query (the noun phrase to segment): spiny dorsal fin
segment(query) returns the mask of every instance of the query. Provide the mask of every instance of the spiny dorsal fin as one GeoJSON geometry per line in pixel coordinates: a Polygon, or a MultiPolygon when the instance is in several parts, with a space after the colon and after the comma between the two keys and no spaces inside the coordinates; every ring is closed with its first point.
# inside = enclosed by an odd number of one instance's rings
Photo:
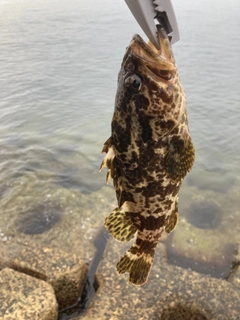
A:
{"type": "Polygon", "coordinates": [[[110,146],[112,146],[112,137],[109,137],[104,144],[103,148],[101,153],[107,153],[110,146]]]}
{"type": "Polygon", "coordinates": [[[99,171],[100,171],[104,168],[107,168],[108,170],[106,178],[106,184],[111,178],[113,179],[115,175],[115,165],[116,167],[115,160],[115,154],[112,143],[112,138],[110,137],[104,144],[102,151],[102,153],[106,152],[106,154],[101,164],[99,171]]]}

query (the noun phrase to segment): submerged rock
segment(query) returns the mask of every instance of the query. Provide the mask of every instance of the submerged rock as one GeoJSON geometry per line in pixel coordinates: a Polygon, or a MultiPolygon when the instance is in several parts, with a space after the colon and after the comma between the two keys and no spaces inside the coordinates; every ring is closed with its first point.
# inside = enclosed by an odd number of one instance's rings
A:
{"type": "Polygon", "coordinates": [[[205,201],[201,201],[193,202],[190,206],[189,210],[186,214],[186,217],[189,223],[190,223],[194,226],[201,229],[213,229],[217,228],[220,224],[223,216],[223,212],[219,206],[217,206],[215,202],[211,201],[205,201]]]}
{"type": "Polygon", "coordinates": [[[30,212],[25,214],[17,223],[17,228],[20,232],[31,235],[36,234],[40,234],[45,232],[51,229],[55,224],[59,222],[63,213],[63,209],[59,206],[55,206],[46,204],[40,204],[29,209],[30,212]]]}
{"type": "Polygon", "coordinates": [[[43,177],[42,179],[34,173],[29,174],[15,180],[2,199],[0,197],[0,242],[3,237],[7,241],[12,239],[16,242],[23,244],[34,245],[58,249],[70,253],[75,254],[83,259],[86,263],[90,263],[96,253],[96,249],[93,243],[93,239],[102,225],[106,214],[116,206],[116,200],[111,188],[104,186],[101,191],[92,193],[88,195],[82,193],[76,190],[69,190],[53,183],[51,183],[43,177]]]}
{"type": "Polygon", "coordinates": [[[237,223],[240,217],[239,204],[239,198],[240,196],[239,187],[236,183],[224,197],[222,193],[206,190],[200,190],[195,186],[182,188],[179,200],[179,220],[177,228],[167,237],[166,242],[167,256],[170,263],[187,269],[189,268],[200,273],[207,274],[217,278],[226,279],[230,274],[237,244],[240,244],[240,229],[237,223]]]}

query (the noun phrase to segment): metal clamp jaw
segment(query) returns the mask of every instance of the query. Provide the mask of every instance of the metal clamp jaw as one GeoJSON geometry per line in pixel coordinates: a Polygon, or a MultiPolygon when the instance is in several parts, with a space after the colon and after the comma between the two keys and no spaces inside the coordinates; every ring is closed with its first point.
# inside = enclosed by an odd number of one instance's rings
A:
{"type": "Polygon", "coordinates": [[[160,45],[157,36],[157,31],[155,21],[156,19],[160,23],[167,33],[172,45],[173,44],[178,41],[180,37],[177,23],[174,11],[171,0],[125,0],[129,8],[137,21],[149,39],[154,45],[158,49],[160,49],[160,45]]]}

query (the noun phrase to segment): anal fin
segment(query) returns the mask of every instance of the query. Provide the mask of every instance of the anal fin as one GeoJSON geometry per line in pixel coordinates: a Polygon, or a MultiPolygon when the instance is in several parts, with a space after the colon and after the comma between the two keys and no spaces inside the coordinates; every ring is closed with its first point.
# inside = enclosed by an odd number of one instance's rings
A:
{"type": "Polygon", "coordinates": [[[127,213],[121,208],[117,208],[105,219],[105,223],[104,225],[109,232],[119,241],[126,242],[133,238],[137,230],[137,229],[133,224],[130,215],[127,213]]]}

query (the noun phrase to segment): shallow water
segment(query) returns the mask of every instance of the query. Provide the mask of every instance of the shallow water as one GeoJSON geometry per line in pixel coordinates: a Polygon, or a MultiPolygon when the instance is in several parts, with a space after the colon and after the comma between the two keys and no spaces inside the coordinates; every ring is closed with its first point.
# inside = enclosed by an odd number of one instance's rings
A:
{"type": "MultiPolygon", "coordinates": [[[[0,230],[6,232],[14,227],[21,228],[21,221],[25,221],[23,216],[32,215],[36,200],[41,209],[40,194],[51,197],[51,189],[71,190],[88,195],[96,191],[101,192],[104,199],[106,189],[99,189],[104,185],[105,173],[97,173],[102,158],[99,154],[103,144],[110,134],[110,123],[113,109],[117,75],[124,51],[134,33],[143,34],[123,1],[117,0],[94,1],[34,0],[3,0],[0,4],[1,19],[0,24],[0,109],[0,199],[1,203],[0,220],[0,230]],[[27,199],[25,205],[21,206],[22,198],[27,199]]],[[[213,233],[219,245],[240,242],[236,221],[239,217],[240,155],[239,105],[240,101],[240,33],[240,23],[239,16],[240,4],[238,0],[221,1],[217,0],[206,1],[187,0],[183,2],[174,0],[173,3],[179,25],[181,40],[173,46],[175,57],[188,100],[188,110],[191,133],[196,149],[196,162],[193,170],[184,183],[180,196],[180,232],[194,224],[193,232],[206,228],[209,236],[213,233]],[[211,213],[203,216],[210,218],[209,225],[205,228],[205,222],[191,214],[189,210],[206,201],[215,203],[211,207],[217,206],[220,218],[211,213]]],[[[43,221],[36,210],[35,222],[39,221],[47,230],[61,219],[61,214],[49,221],[43,221]]],[[[29,234],[34,233],[35,224],[33,220],[32,231],[30,223],[24,229],[29,234]]],[[[84,223],[88,217],[86,213],[79,217],[79,222],[84,223]]],[[[67,204],[63,201],[60,207],[66,210],[67,204]]],[[[89,217],[93,216],[95,211],[89,211],[89,217]]],[[[0,238],[5,239],[3,232],[0,238]]],[[[79,205],[72,202],[73,207],[79,205]]],[[[202,211],[207,208],[203,204],[202,211]]]]}

